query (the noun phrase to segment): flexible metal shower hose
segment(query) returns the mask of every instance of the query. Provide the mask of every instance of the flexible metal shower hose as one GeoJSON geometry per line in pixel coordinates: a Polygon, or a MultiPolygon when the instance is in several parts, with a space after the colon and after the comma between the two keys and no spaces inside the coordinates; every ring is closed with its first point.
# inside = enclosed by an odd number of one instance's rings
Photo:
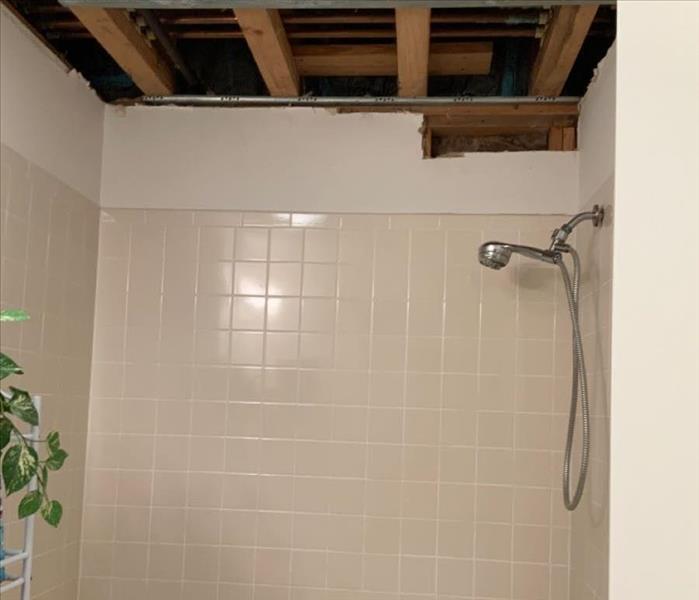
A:
{"type": "Polygon", "coordinates": [[[590,422],[585,362],[579,320],[579,302],[580,262],[579,257],[575,249],[567,245],[561,245],[559,249],[570,254],[573,260],[573,276],[572,280],[560,253],[556,262],[559,266],[564,283],[567,301],[572,324],[573,346],[573,359],[571,400],[563,469],[563,496],[565,507],[570,511],[574,510],[578,505],[582,496],[588,469],[590,442],[590,422]],[[582,421],[582,446],[580,467],[577,484],[572,499],[570,486],[572,450],[573,446],[577,414],[578,396],[580,400],[582,421]]]}

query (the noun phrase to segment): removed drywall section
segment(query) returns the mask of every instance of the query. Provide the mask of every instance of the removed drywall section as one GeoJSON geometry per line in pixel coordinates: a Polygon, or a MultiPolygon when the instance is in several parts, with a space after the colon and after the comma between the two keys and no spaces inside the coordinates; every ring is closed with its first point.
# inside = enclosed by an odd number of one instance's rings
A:
{"type": "Polygon", "coordinates": [[[99,201],[104,105],[77,72],[67,73],[64,65],[27,30],[15,18],[6,8],[2,6],[0,14],[0,101],[2,108],[0,123],[0,140],[31,162],[41,167],[68,185],[95,202],[99,201]]]}
{"type": "Polygon", "coordinates": [[[569,213],[577,208],[577,153],[526,152],[473,154],[459,158],[429,161],[422,160],[420,133],[422,116],[414,114],[335,114],[327,110],[302,108],[260,109],[136,107],[106,109],[102,205],[117,208],[163,208],[395,213],[569,213]]]}

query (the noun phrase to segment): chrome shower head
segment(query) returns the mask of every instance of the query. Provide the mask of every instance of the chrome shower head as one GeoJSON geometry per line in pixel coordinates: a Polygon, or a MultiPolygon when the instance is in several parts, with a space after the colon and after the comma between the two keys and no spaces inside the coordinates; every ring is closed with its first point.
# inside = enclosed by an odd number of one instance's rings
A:
{"type": "Polygon", "coordinates": [[[479,262],[484,266],[497,270],[501,269],[507,265],[513,252],[526,256],[530,258],[553,264],[558,260],[560,253],[556,251],[545,250],[527,246],[506,243],[494,241],[483,243],[479,248],[479,262]]]}
{"type": "Polygon", "coordinates": [[[479,262],[484,266],[497,270],[501,269],[507,265],[511,257],[512,251],[508,245],[497,242],[488,242],[481,245],[479,249],[479,262]]]}

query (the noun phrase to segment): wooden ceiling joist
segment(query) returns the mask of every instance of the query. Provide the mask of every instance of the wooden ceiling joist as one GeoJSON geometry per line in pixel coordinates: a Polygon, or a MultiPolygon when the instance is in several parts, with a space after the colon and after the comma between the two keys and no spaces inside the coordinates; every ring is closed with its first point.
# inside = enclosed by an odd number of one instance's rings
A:
{"type": "Polygon", "coordinates": [[[279,12],[273,9],[236,9],[235,14],[241,29],[271,96],[298,96],[300,92],[300,84],[299,75],[279,12]]]}
{"type": "Polygon", "coordinates": [[[142,92],[149,95],[169,95],[175,91],[175,79],[172,67],[146,39],[125,10],[74,6],[72,11],[84,26],[129,76],[142,92]]]}
{"type": "MultiPolygon", "coordinates": [[[[386,44],[339,45],[301,45],[292,47],[298,73],[303,76],[392,76],[397,74],[398,70],[397,50],[394,44],[386,44]]],[[[472,75],[489,74],[494,45],[490,42],[464,42],[462,43],[433,43],[430,48],[428,71],[429,75],[472,75]]]]}
{"type": "Polygon", "coordinates": [[[427,96],[428,70],[430,47],[430,8],[411,8],[395,8],[397,51],[398,95],[405,97],[427,96]]]}
{"type": "Polygon", "coordinates": [[[556,96],[560,95],[571,71],[599,7],[597,4],[582,4],[558,6],[554,8],[552,18],[547,26],[540,48],[532,69],[529,94],[536,96],[556,96]]]}

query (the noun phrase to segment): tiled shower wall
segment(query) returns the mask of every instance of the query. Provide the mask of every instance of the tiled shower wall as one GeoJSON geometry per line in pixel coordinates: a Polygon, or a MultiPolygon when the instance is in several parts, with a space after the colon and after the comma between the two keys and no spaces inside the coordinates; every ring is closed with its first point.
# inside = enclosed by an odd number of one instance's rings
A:
{"type": "Polygon", "coordinates": [[[384,216],[104,210],[101,224],[80,600],[279,600],[399,600],[473,599],[566,600],[568,593],[570,519],[560,500],[560,471],[568,398],[563,382],[569,374],[570,347],[557,347],[558,329],[570,327],[560,307],[556,269],[514,258],[510,267],[497,273],[480,267],[475,256],[479,243],[489,237],[542,245],[562,217],[384,216]]]}
{"type": "MultiPolygon", "coordinates": [[[[4,324],[0,330],[2,349],[24,367],[25,375],[2,381],[42,396],[43,403],[40,423],[44,433],[54,428],[60,431],[63,445],[70,455],[63,469],[50,477],[50,494],[64,504],[64,515],[60,528],[54,529],[37,519],[32,597],[41,600],[74,600],[77,595],[84,473],[98,241],[99,210],[92,202],[3,144],[0,165],[0,305],[4,308],[25,308],[32,318],[24,324],[4,324]]],[[[23,543],[23,524],[16,520],[19,493],[5,500],[6,546],[19,549],[23,543]]],[[[17,600],[20,594],[15,590],[3,595],[3,600],[17,600]]],[[[7,570],[15,576],[16,566],[7,570]]]]}

